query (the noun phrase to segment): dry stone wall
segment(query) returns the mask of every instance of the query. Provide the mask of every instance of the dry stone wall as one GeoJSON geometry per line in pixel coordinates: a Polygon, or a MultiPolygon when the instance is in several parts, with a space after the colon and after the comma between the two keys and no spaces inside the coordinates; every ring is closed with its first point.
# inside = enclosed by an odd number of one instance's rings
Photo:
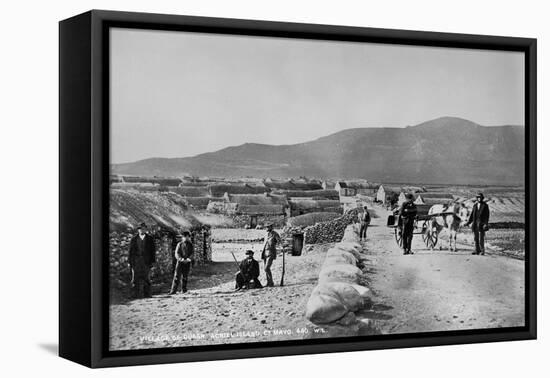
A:
{"type": "MultiPolygon", "coordinates": [[[[110,283],[113,288],[121,288],[129,285],[131,278],[131,271],[129,267],[129,247],[131,239],[135,234],[128,232],[111,232],[109,238],[109,264],[110,283]]],[[[175,248],[179,240],[174,233],[166,231],[157,231],[150,234],[154,238],[156,250],[156,261],[151,270],[151,279],[154,284],[162,284],[169,283],[172,277],[175,264],[174,253],[175,248]]],[[[195,264],[202,265],[212,260],[211,236],[210,228],[206,226],[192,231],[192,240],[194,247],[194,258],[195,264]]]]}
{"type": "Polygon", "coordinates": [[[340,217],[331,221],[317,223],[311,226],[303,227],[286,227],[283,231],[283,238],[286,240],[292,240],[292,235],[301,233],[305,234],[305,244],[310,244],[331,243],[340,242],[344,236],[345,231],[347,227],[357,221],[357,210],[354,209],[347,212],[340,217]]]}

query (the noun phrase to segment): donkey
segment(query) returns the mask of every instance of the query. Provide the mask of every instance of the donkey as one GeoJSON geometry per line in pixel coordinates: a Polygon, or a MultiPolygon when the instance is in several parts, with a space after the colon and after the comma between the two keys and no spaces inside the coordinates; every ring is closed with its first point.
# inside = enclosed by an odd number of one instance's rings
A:
{"type": "Polygon", "coordinates": [[[428,232],[430,233],[434,232],[438,235],[443,229],[447,229],[449,234],[449,251],[457,251],[456,242],[457,234],[461,226],[465,225],[468,221],[469,213],[468,208],[463,203],[453,202],[448,204],[437,204],[432,206],[428,211],[428,215],[441,214],[430,218],[428,232]]]}

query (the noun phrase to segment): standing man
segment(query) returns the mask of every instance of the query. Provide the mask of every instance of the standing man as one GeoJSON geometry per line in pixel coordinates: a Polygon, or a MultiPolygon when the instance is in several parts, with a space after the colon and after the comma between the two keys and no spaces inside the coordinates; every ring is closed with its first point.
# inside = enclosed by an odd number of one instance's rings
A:
{"type": "Polygon", "coordinates": [[[263,287],[258,279],[259,275],[260,275],[259,264],[253,257],[254,252],[251,250],[246,250],[246,258],[240,262],[239,267],[239,271],[236,275],[236,284],[235,289],[239,290],[243,288],[261,288],[263,287]]]}
{"type": "Polygon", "coordinates": [[[474,205],[468,221],[466,225],[471,225],[474,234],[475,250],[472,254],[477,255],[485,255],[485,234],[489,228],[489,222],[490,212],[488,204],[484,201],[484,197],[483,193],[478,193],[476,197],[476,202],[474,205]]]}
{"type": "Polygon", "coordinates": [[[360,240],[366,239],[367,231],[367,229],[370,223],[371,219],[370,214],[368,211],[367,206],[364,206],[364,211],[360,216],[360,240]]]}
{"type": "Polygon", "coordinates": [[[129,263],[132,273],[133,294],[134,298],[147,298],[151,297],[151,293],[150,270],[156,259],[155,252],[155,245],[153,237],[147,234],[147,227],[145,223],[141,223],[137,228],[138,234],[131,239],[129,251],[129,263]]]}
{"type": "Polygon", "coordinates": [[[273,287],[274,285],[271,269],[272,264],[276,257],[276,248],[277,244],[281,241],[279,234],[273,230],[273,224],[267,224],[267,233],[264,244],[261,257],[264,262],[264,270],[266,274],[267,283],[266,286],[269,287],[273,287]]]}
{"type": "Polygon", "coordinates": [[[192,261],[192,257],[194,252],[194,248],[190,236],[191,238],[190,232],[184,231],[182,235],[182,240],[177,245],[175,249],[176,266],[175,269],[171,289],[169,295],[176,294],[181,280],[181,289],[182,293],[187,293],[187,283],[192,261]]]}
{"type": "Polygon", "coordinates": [[[414,222],[417,215],[417,208],[413,201],[414,197],[411,193],[407,193],[405,197],[406,197],[406,201],[403,202],[399,210],[399,215],[401,223],[402,231],[402,243],[403,247],[404,255],[413,254],[411,250],[412,241],[413,237],[414,226],[414,222]]]}

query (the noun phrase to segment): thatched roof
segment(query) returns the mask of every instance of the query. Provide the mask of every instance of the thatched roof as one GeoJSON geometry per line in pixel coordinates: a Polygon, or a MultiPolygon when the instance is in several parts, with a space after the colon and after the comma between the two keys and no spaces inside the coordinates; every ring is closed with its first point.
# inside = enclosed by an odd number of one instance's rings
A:
{"type": "Polygon", "coordinates": [[[217,183],[208,185],[208,190],[210,195],[214,197],[222,197],[225,193],[232,194],[259,194],[268,192],[271,190],[267,187],[262,185],[238,184],[217,183]]]}
{"type": "Polygon", "coordinates": [[[236,214],[256,215],[280,215],[285,214],[285,205],[280,205],[274,204],[276,205],[237,205],[236,214]]]}
{"type": "Polygon", "coordinates": [[[367,189],[371,190],[378,189],[380,185],[381,184],[366,182],[368,181],[339,181],[338,184],[340,188],[346,188],[358,190],[363,189],[367,189]]]}
{"type": "Polygon", "coordinates": [[[207,197],[185,197],[185,200],[189,207],[193,209],[206,209],[209,203],[212,199],[213,198],[207,197]]]}
{"type": "Polygon", "coordinates": [[[273,194],[283,195],[289,198],[307,197],[312,198],[338,200],[339,198],[339,192],[335,190],[302,190],[304,191],[296,190],[274,190],[273,194]]]}
{"type": "Polygon", "coordinates": [[[386,194],[391,193],[400,193],[402,192],[402,188],[398,186],[393,186],[387,185],[381,184],[383,185],[380,185],[379,189],[382,188],[386,194]]]}
{"type": "Polygon", "coordinates": [[[263,205],[243,205],[235,203],[227,202],[220,202],[210,201],[207,207],[207,211],[211,213],[218,213],[230,215],[234,215],[238,214],[243,215],[280,215],[285,214],[285,206],[277,204],[263,205]]]}
{"type": "Polygon", "coordinates": [[[122,176],[124,182],[133,183],[150,183],[163,186],[176,186],[180,185],[182,181],[179,178],[153,177],[129,176],[122,176]]]}
{"type": "Polygon", "coordinates": [[[263,194],[228,194],[224,197],[227,201],[232,203],[236,203],[240,205],[279,205],[288,206],[288,202],[286,197],[281,195],[272,195],[268,193],[263,194]]]}
{"type": "Polygon", "coordinates": [[[134,229],[141,223],[145,223],[151,227],[156,227],[176,232],[182,229],[193,229],[201,227],[205,225],[190,214],[187,210],[184,198],[175,193],[165,192],[144,192],[133,190],[126,190],[114,189],[110,191],[110,231],[126,231],[134,229]]]}
{"type": "Polygon", "coordinates": [[[209,191],[207,187],[208,186],[178,186],[180,187],[176,187],[170,188],[170,191],[172,191],[183,196],[190,197],[205,197],[209,195],[209,191]]]}
{"type": "Polygon", "coordinates": [[[271,189],[294,190],[318,190],[323,189],[321,183],[316,181],[293,180],[283,181],[277,181],[270,179],[264,181],[264,185],[271,189]]]}

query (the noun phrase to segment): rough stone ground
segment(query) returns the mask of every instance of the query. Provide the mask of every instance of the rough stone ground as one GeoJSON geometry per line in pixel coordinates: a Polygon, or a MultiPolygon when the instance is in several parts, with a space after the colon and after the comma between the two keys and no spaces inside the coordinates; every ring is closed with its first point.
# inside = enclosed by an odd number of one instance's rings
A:
{"type": "MultiPolygon", "coordinates": [[[[150,298],[112,304],[110,308],[110,350],[138,349],[195,345],[269,341],[306,338],[324,331],[323,327],[317,327],[305,319],[303,314],[307,300],[317,281],[319,271],[327,250],[332,244],[320,245],[300,257],[286,256],[285,286],[233,292],[234,275],[237,270],[230,251],[234,252],[238,259],[243,258],[244,251],[252,245],[244,243],[220,243],[214,247],[213,255],[214,263],[204,268],[197,268],[192,271],[187,293],[168,297],[168,287],[155,287],[157,294],[150,298]]],[[[277,286],[281,277],[282,260],[280,256],[275,262],[272,270],[277,286]]],[[[263,270],[260,279],[265,284],[263,270]]],[[[255,250],[259,251],[259,246],[255,245],[255,250]]]]}
{"type": "Polygon", "coordinates": [[[370,278],[370,286],[374,293],[373,299],[375,304],[372,309],[362,312],[361,316],[374,320],[378,329],[383,333],[399,333],[490,328],[520,326],[524,325],[524,261],[503,256],[489,250],[486,256],[471,255],[472,247],[468,245],[458,244],[459,251],[455,252],[437,249],[433,251],[426,249],[419,235],[415,235],[413,242],[414,255],[403,255],[395,242],[392,229],[385,226],[385,216],[374,220],[368,231],[368,239],[365,246],[372,263],[370,278]]]}

